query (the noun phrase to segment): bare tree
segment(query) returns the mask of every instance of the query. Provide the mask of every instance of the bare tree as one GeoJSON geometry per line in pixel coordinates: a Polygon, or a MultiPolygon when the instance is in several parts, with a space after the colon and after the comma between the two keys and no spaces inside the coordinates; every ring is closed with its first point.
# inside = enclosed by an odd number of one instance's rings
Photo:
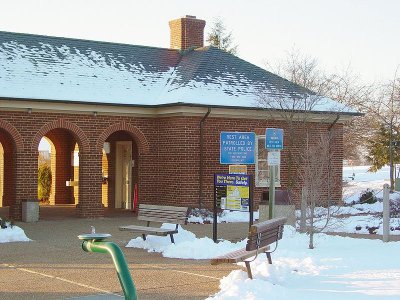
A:
{"type": "MultiPolygon", "coordinates": [[[[336,212],[332,212],[332,206],[333,202],[331,192],[338,179],[333,177],[332,168],[333,153],[332,148],[334,144],[336,123],[339,119],[340,111],[347,111],[347,104],[352,99],[356,99],[357,92],[355,88],[351,88],[350,79],[336,75],[328,76],[318,68],[317,60],[297,54],[291,54],[286,62],[280,65],[280,70],[284,72],[289,80],[301,86],[297,88],[302,92],[288,96],[285,87],[274,86],[273,91],[267,89],[260,91],[259,104],[270,111],[270,118],[276,118],[284,121],[285,127],[285,134],[288,145],[285,149],[286,155],[288,178],[288,187],[290,194],[300,184],[304,192],[302,197],[297,194],[297,198],[302,198],[306,204],[303,217],[307,222],[305,227],[310,236],[309,248],[314,248],[313,238],[315,233],[331,226],[336,212]],[[322,95],[336,94],[347,100],[340,103],[322,95]],[[327,113],[322,114],[318,112],[324,111],[327,113]]],[[[364,92],[364,87],[359,90],[364,92]]]]}
{"type": "MultiPolygon", "coordinates": [[[[324,95],[345,105],[357,109],[364,109],[364,105],[369,105],[371,96],[373,94],[374,86],[364,84],[359,81],[359,76],[352,72],[350,66],[338,73],[329,74],[322,69],[315,58],[303,54],[295,48],[287,53],[286,59],[279,62],[274,66],[267,64],[275,73],[305,88],[314,92],[318,95],[324,95]]],[[[360,153],[364,152],[366,146],[365,139],[371,132],[372,122],[373,117],[369,114],[362,118],[354,118],[345,123],[344,132],[344,159],[362,160],[360,153]]]]}
{"type": "Polygon", "coordinates": [[[375,131],[376,131],[383,126],[389,131],[389,143],[388,147],[390,172],[390,190],[394,191],[394,182],[395,172],[393,155],[395,150],[394,129],[400,127],[400,78],[398,74],[398,67],[394,75],[394,79],[377,87],[374,96],[370,102],[361,104],[364,109],[375,119],[374,126],[375,131]]]}
{"type": "Polygon", "coordinates": [[[301,228],[301,231],[306,232],[309,236],[309,248],[314,250],[314,234],[337,225],[337,219],[333,217],[339,213],[339,206],[333,206],[329,194],[329,190],[332,185],[332,178],[330,175],[331,162],[333,158],[332,141],[335,132],[331,130],[320,134],[318,137],[311,138],[309,132],[307,132],[305,149],[301,152],[302,164],[299,170],[299,177],[303,183],[302,198],[302,207],[305,207],[302,218],[305,222],[305,228],[301,228]]]}

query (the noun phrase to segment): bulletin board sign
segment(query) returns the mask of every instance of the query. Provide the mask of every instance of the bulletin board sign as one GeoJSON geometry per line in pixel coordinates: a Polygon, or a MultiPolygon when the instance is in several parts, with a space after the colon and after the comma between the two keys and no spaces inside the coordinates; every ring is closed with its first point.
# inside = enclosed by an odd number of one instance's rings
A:
{"type": "Polygon", "coordinates": [[[253,175],[239,174],[214,174],[214,187],[213,232],[213,240],[216,244],[218,240],[217,235],[217,230],[218,218],[217,214],[221,209],[241,211],[249,212],[249,229],[253,222],[253,175]]]}
{"type": "Polygon", "coordinates": [[[249,212],[250,190],[250,176],[242,174],[214,174],[215,195],[217,208],[231,210],[249,212]]]}

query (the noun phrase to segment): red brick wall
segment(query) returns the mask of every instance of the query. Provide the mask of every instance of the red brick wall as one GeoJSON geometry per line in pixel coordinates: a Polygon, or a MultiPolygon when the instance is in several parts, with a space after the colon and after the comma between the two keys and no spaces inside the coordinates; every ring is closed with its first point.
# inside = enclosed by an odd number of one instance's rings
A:
{"type": "Polygon", "coordinates": [[[13,159],[14,147],[10,135],[4,131],[0,129],[0,143],[2,144],[4,152],[4,177],[0,179],[3,180],[3,206],[7,206],[11,205],[14,194],[13,195],[14,187],[14,178],[13,163],[14,157],[13,159]]]}
{"type": "Polygon", "coordinates": [[[204,33],[205,21],[200,19],[192,18],[182,18],[178,19],[169,21],[170,31],[170,47],[173,49],[178,49],[185,50],[191,47],[195,47],[196,48],[204,46],[204,33]]]}
{"type": "Polygon", "coordinates": [[[66,186],[66,181],[73,180],[80,180],[74,178],[73,174],[73,170],[71,164],[71,152],[74,150],[76,141],[71,133],[64,129],[54,129],[49,132],[45,135],[52,141],[56,151],[56,174],[53,174],[53,180],[55,180],[55,204],[74,204],[73,193],[73,187],[69,186],[66,186]]]}
{"type": "MultiPolygon", "coordinates": [[[[109,137],[113,140],[131,138],[136,146],[132,154],[137,155],[138,167],[132,178],[138,182],[139,190],[139,202],[178,205],[198,206],[199,194],[199,124],[202,117],[177,117],[145,118],[119,116],[58,114],[54,113],[32,112],[32,113],[0,111],[0,119],[13,125],[17,130],[22,141],[14,161],[16,195],[14,197],[11,213],[14,218],[21,218],[21,200],[37,198],[37,151],[40,138],[58,128],[63,128],[62,132],[67,132],[69,137],[78,142],[80,151],[79,203],[77,207],[78,214],[83,217],[103,216],[102,195],[102,153],[100,145],[109,137]],[[126,133],[118,132],[122,130],[126,133]]],[[[204,204],[211,208],[213,197],[213,173],[218,172],[228,172],[228,165],[219,165],[219,135],[221,131],[254,131],[263,134],[266,127],[279,127],[288,130],[282,122],[261,120],[213,118],[211,114],[204,123],[204,204]]],[[[332,166],[335,177],[334,185],[340,187],[333,193],[334,199],[341,199],[341,181],[343,144],[341,139],[342,125],[333,126],[339,133],[334,142],[335,161],[332,166]]],[[[282,152],[281,180],[284,189],[287,184],[287,169],[284,162],[287,158],[287,139],[285,139],[285,148],[282,152]]],[[[315,124],[310,132],[326,131],[329,125],[315,124]]],[[[257,188],[254,193],[257,204],[263,189],[257,188]]],[[[112,177],[113,158],[109,156],[109,177],[112,177]]],[[[109,183],[109,201],[113,201],[114,191],[109,183]]],[[[254,166],[248,166],[249,173],[254,174],[254,166]]],[[[301,184],[299,183],[293,190],[298,194],[301,184]]],[[[67,155],[66,170],[71,156],[67,155]]]]}

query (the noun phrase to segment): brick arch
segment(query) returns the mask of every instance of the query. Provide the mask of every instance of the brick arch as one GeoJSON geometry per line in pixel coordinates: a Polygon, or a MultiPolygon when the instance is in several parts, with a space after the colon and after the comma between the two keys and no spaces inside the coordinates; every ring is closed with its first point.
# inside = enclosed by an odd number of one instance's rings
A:
{"type": "Polygon", "coordinates": [[[115,132],[120,131],[125,131],[130,133],[133,137],[138,146],[139,152],[139,154],[144,154],[149,153],[149,144],[146,138],[142,132],[136,127],[132,125],[123,122],[121,123],[117,123],[110,126],[102,132],[97,141],[97,143],[96,147],[97,151],[102,151],[103,145],[103,144],[110,135],[115,132]]]}
{"type": "Polygon", "coordinates": [[[76,137],[78,141],[79,149],[80,153],[89,153],[89,140],[81,129],[75,124],[67,121],[62,118],[50,123],[48,123],[45,125],[38,131],[33,139],[31,149],[32,147],[32,151],[37,151],[38,146],[42,137],[46,135],[50,131],[57,128],[66,129],[72,132],[76,137]]]}
{"type": "Polygon", "coordinates": [[[21,151],[23,148],[23,141],[22,137],[16,128],[12,125],[6,121],[0,119],[0,128],[5,130],[11,137],[13,141],[17,152],[21,151]]]}

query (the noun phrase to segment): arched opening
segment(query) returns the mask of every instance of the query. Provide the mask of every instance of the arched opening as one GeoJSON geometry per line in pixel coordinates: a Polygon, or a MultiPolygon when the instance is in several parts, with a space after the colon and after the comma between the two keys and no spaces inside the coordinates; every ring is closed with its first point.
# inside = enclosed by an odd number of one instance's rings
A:
{"type": "Polygon", "coordinates": [[[41,203],[46,204],[55,204],[55,180],[53,180],[53,174],[55,174],[56,167],[56,163],[55,159],[56,153],[55,147],[51,140],[43,136],[39,144],[38,153],[38,198],[41,203]]]}
{"type": "Polygon", "coordinates": [[[108,156],[107,156],[110,152],[110,144],[106,142],[105,146],[102,151],[102,203],[104,207],[108,207],[109,203],[108,202],[108,195],[109,187],[108,189],[109,177],[108,179],[109,175],[108,156]]]}
{"type": "Polygon", "coordinates": [[[56,128],[47,132],[42,138],[39,144],[38,150],[39,150],[38,164],[39,168],[39,179],[38,190],[39,200],[41,200],[42,205],[66,205],[75,206],[79,201],[79,147],[78,142],[74,134],[66,129],[60,128],[56,128]],[[44,163],[51,171],[51,189],[49,195],[46,197],[41,197],[40,190],[40,175],[41,167],[44,163]]]}
{"type": "Polygon", "coordinates": [[[10,135],[6,130],[0,129],[0,207],[8,207],[12,205],[14,201],[14,175],[15,177],[14,157],[15,147],[12,139],[10,135]]]}
{"type": "Polygon", "coordinates": [[[121,130],[122,131],[117,131],[108,136],[104,144],[103,150],[102,167],[103,181],[102,198],[102,202],[105,207],[120,209],[133,210],[135,209],[135,200],[138,196],[138,179],[139,174],[138,170],[139,164],[139,157],[137,144],[132,136],[129,132],[121,130]]]}

